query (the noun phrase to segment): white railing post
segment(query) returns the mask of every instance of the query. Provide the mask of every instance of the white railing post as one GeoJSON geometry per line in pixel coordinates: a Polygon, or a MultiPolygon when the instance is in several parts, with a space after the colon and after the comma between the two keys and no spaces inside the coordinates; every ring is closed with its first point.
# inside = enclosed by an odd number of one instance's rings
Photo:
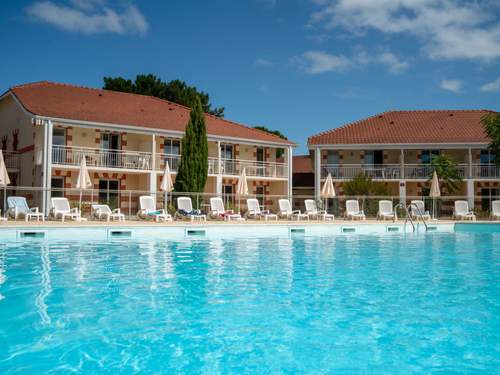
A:
{"type": "Polygon", "coordinates": [[[292,198],[293,192],[293,151],[291,146],[289,146],[288,149],[288,154],[287,156],[288,160],[288,164],[287,168],[288,168],[287,172],[288,176],[288,198],[291,202],[292,198]]]}
{"type": "Polygon", "coordinates": [[[52,158],[52,145],[53,125],[51,120],[47,120],[44,124],[44,131],[43,154],[43,166],[42,170],[43,176],[42,185],[43,189],[42,198],[42,211],[46,215],[48,215],[48,211],[50,207],[51,187],[52,158]]]}
{"type": "Polygon", "coordinates": [[[156,139],[154,133],[151,137],[151,163],[149,173],[149,184],[150,192],[151,194],[155,194],[157,190],[157,184],[156,163],[156,139]]]}
{"type": "Polygon", "coordinates": [[[316,147],[314,153],[315,160],[314,165],[315,174],[314,172],[315,183],[314,185],[315,189],[315,199],[319,201],[320,199],[320,192],[321,186],[320,188],[321,178],[321,151],[319,147],[316,147]]]}

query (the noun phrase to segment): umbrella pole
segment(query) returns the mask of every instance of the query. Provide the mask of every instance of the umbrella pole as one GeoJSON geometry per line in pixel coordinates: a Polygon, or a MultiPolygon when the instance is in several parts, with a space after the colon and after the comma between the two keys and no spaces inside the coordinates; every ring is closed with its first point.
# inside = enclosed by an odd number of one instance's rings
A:
{"type": "Polygon", "coordinates": [[[81,212],[82,196],[82,189],[80,189],[79,204],[79,210],[81,216],[81,212]]]}
{"type": "Polygon", "coordinates": [[[6,185],[4,185],[4,206],[3,204],[4,212],[4,217],[6,217],[6,211],[7,213],[6,204],[6,185]]]}

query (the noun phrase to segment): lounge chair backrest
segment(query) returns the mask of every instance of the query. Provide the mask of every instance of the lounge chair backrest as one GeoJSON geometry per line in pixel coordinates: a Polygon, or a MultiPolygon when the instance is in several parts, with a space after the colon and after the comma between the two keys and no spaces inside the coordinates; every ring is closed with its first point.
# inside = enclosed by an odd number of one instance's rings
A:
{"type": "Polygon", "coordinates": [[[222,198],[218,197],[211,197],[210,200],[211,211],[215,211],[220,213],[224,213],[225,211],[224,204],[222,198]]]}
{"type": "Polygon", "coordinates": [[[356,214],[360,212],[358,200],[347,200],[346,203],[346,209],[347,213],[354,214],[356,214]]]}
{"type": "Polygon", "coordinates": [[[255,214],[259,214],[261,213],[260,206],[258,199],[252,198],[251,199],[247,199],[247,207],[249,211],[255,213],[255,214]]]}
{"type": "Polygon", "coordinates": [[[57,197],[55,198],[51,198],[52,206],[56,211],[61,212],[70,212],[71,208],[68,199],[63,197],[57,197]]]}
{"type": "Polygon", "coordinates": [[[17,208],[18,213],[29,213],[30,209],[27,203],[27,201],[25,197],[21,197],[11,196],[7,198],[7,203],[9,208],[17,208]]]}
{"type": "Polygon", "coordinates": [[[458,214],[466,214],[470,212],[468,202],[464,200],[459,200],[454,202],[456,203],[454,204],[455,208],[455,213],[458,214]]]}
{"type": "Polygon", "coordinates": [[[492,212],[495,213],[500,214],[500,200],[496,200],[492,202],[492,212]]]}
{"type": "Polygon", "coordinates": [[[411,203],[410,208],[411,212],[415,215],[424,214],[425,212],[425,206],[424,201],[420,200],[412,200],[411,203]]]}
{"type": "Polygon", "coordinates": [[[92,209],[95,211],[100,211],[100,213],[109,214],[113,213],[108,205],[103,205],[95,204],[97,205],[92,205],[92,209]]]}
{"type": "Polygon", "coordinates": [[[140,196],[139,200],[140,202],[140,209],[145,211],[148,212],[156,211],[156,206],[155,199],[151,196],[140,196]]]}
{"type": "Polygon", "coordinates": [[[191,212],[193,211],[191,198],[189,197],[181,197],[177,198],[177,205],[179,210],[183,210],[187,212],[191,212]]]}
{"type": "Polygon", "coordinates": [[[288,199],[280,199],[279,202],[279,207],[281,212],[287,213],[291,213],[292,211],[291,205],[288,199]]]}
{"type": "Polygon", "coordinates": [[[311,199],[306,199],[304,202],[306,211],[313,213],[315,213],[319,210],[317,210],[317,206],[315,200],[311,199]]]}
{"type": "Polygon", "coordinates": [[[379,203],[379,211],[380,213],[389,214],[393,213],[393,210],[392,201],[388,200],[380,200],[379,203]]]}

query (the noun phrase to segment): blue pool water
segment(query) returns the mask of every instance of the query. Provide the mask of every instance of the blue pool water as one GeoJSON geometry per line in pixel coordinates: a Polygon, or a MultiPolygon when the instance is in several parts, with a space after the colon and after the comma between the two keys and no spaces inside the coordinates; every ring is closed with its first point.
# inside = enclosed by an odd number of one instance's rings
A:
{"type": "Polygon", "coordinates": [[[104,243],[23,241],[0,243],[0,374],[135,373],[425,373],[498,373],[500,366],[500,232],[495,228],[476,232],[328,236],[167,241],[137,239],[104,243]]]}

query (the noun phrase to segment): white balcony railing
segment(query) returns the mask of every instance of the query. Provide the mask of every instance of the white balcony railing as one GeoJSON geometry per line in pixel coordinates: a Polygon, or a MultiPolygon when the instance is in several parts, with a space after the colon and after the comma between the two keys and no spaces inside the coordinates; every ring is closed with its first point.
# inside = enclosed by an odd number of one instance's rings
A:
{"type": "Polygon", "coordinates": [[[145,152],[102,149],[79,147],[57,146],[53,146],[52,155],[52,163],[56,165],[73,166],[77,166],[81,164],[82,157],[86,157],[87,166],[91,168],[113,168],[122,169],[147,170],[151,170],[151,154],[145,152]]]}
{"type": "Polygon", "coordinates": [[[3,151],[3,155],[5,164],[7,169],[19,170],[20,166],[20,156],[18,152],[12,151],[3,151]]]}
{"type": "Polygon", "coordinates": [[[166,162],[168,162],[170,171],[175,172],[177,172],[180,162],[181,157],[180,155],[172,154],[163,154],[161,155],[157,155],[156,158],[156,169],[159,170],[164,170],[166,162]]]}
{"type": "MultiPolygon", "coordinates": [[[[390,180],[397,180],[402,178],[406,179],[425,180],[430,178],[434,170],[433,165],[415,164],[405,164],[403,168],[403,173],[401,173],[401,167],[399,164],[381,165],[347,164],[343,165],[332,164],[321,166],[321,178],[326,178],[330,172],[333,179],[342,180],[346,180],[351,179],[361,173],[365,174],[373,179],[390,180]]],[[[460,178],[487,179],[496,179],[500,178],[500,167],[493,165],[483,165],[475,164],[471,166],[471,171],[469,172],[469,164],[459,164],[457,167],[460,178]]]]}

